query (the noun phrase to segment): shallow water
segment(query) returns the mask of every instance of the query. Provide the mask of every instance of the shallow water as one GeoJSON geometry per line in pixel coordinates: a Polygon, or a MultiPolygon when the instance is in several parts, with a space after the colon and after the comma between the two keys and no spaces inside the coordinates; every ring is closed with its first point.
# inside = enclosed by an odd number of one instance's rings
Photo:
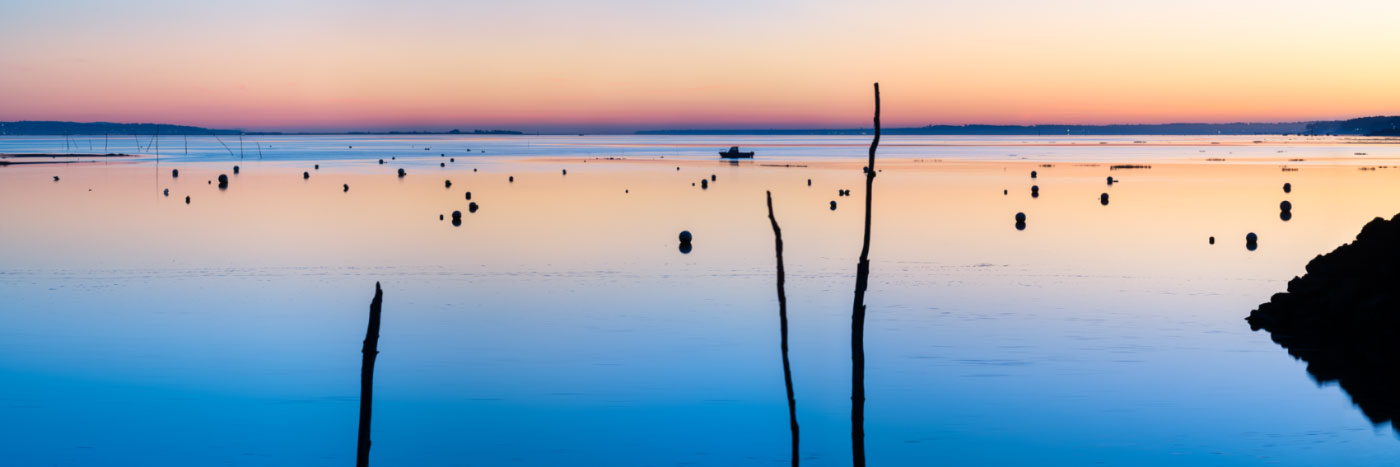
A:
{"type": "MultiPolygon", "coordinates": [[[[0,456],[17,464],[346,465],[354,458],[361,340],[375,281],[385,286],[384,319],[375,381],[374,462],[387,465],[719,465],[788,463],[789,437],[778,337],[772,236],[763,201],[769,189],[784,233],[792,360],[804,464],[849,464],[849,308],[861,238],[864,137],[678,137],[276,136],[245,139],[242,160],[234,139],[193,138],[162,137],[160,159],[146,157],[0,168],[0,408],[0,456]],[[736,143],[759,151],[755,162],[719,163],[713,153],[736,143]],[[676,251],[681,229],[696,235],[692,253],[676,251]],[[464,212],[461,227],[450,224],[452,210],[464,212]],[[228,190],[207,182],[229,174],[228,190]],[[467,190],[481,210],[467,213],[467,190]]],[[[1396,430],[1369,422],[1339,387],[1314,383],[1301,363],[1242,320],[1316,256],[1352,239],[1367,220],[1400,212],[1400,146],[1376,140],[1258,137],[993,138],[898,137],[883,139],[875,186],[866,343],[867,455],[871,464],[1386,464],[1400,458],[1396,430]],[[1283,199],[1295,206],[1288,222],[1278,216],[1283,199]],[[1257,251],[1243,245],[1249,231],[1261,237],[1257,251]],[[1025,231],[1013,227],[1017,211],[1028,215],[1025,231]],[[1147,164],[1151,169],[1111,169],[1113,164],[1147,164]]],[[[0,152],[60,152],[65,139],[3,137],[0,152]]]]}

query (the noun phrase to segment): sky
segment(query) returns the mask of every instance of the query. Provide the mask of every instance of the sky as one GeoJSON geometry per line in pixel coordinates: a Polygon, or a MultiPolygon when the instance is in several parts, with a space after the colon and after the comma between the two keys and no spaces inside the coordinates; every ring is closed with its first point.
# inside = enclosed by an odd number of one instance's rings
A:
{"type": "Polygon", "coordinates": [[[647,1],[635,0],[553,1],[154,1],[0,0],[0,120],[162,122],[254,130],[305,131],[482,128],[572,132],[694,128],[844,128],[870,126],[871,82],[881,82],[884,125],[1301,121],[1400,113],[1400,27],[1400,2],[1392,0],[967,1],[647,1]]]}

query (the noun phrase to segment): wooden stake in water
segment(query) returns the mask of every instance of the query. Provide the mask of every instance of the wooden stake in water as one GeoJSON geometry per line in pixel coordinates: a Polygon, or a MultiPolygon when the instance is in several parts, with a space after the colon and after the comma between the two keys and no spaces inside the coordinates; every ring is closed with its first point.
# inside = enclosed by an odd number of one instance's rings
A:
{"type": "Polygon", "coordinates": [[[864,299],[868,284],[869,270],[868,256],[870,244],[872,195],[873,191],[873,181],[876,175],[875,157],[881,133],[880,120],[880,100],[878,83],[874,83],[875,102],[874,123],[875,133],[868,155],[868,164],[866,168],[866,191],[863,244],[859,258],[853,306],[851,332],[852,378],[852,431],[853,466],[865,467],[864,430],[863,426],[865,394],[864,381],[864,372],[865,362],[863,346],[863,331],[866,309],[864,299]]]}
{"type": "Polygon", "coordinates": [[[788,352],[788,326],[786,308],[785,285],[785,274],[783,258],[783,245],[780,228],[773,213],[771,190],[767,194],[767,205],[770,222],[774,232],[777,267],[777,294],[779,305],[780,345],[789,411],[789,417],[791,436],[791,465],[795,467],[799,466],[799,427],[796,415],[794,389],[788,352]]]}
{"type": "Polygon", "coordinates": [[[379,335],[382,299],[383,294],[380,284],[376,281],[376,290],[370,306],[370,313],[366,336],[363,342],[362,355],[362,372],[359,426],[356,467],[368,467],[369,461],[371,414],[374,364],[378,353],[377,346],[379,335]]]}

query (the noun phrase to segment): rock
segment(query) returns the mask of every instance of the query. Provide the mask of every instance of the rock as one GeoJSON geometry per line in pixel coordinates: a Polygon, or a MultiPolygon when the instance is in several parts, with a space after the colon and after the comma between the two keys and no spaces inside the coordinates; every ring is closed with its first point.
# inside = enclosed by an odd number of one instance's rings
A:
{"type": "Polygon", "coordinates": [[[514,179],[514,177],[509,175],[508,182],[513,183],[514,179]]]}
{"type": "Polygon", "coordinates": [[[567,175],[567,170],[565,169],[561,169],[561,175],[567,175]]]}
{"type": "Polygon", "coordinates": [[[1023,231],[1026,227],[1026,223],[1022,222],[1016,222],[1015,224],[1015,228],[1019,231],[1023,231]]]}
{"type": "Polygon", "coordinates": [[[688,230],[684,230],[679,234],[678,238],[681,243],[690,243],[693,238],[692,234],[688,230]]]}
{"type": "Polygon", "coordinates": [[[811,186],[812,185],[812,181],[809,177],[809,179],[807,179],[807,186],[811,186]]]}
{"type": "Polygon", "coordinates": [[[1033,179],[1037,178],[1037,172],[1033,170],[1032,172],[1031,170],[1031,178],[1033,179]]]}
{"type": "Polygon", "coordinates": [[[1023,212],[1019,212],[1015,214],[1015,221],[1018,223],[1023,223],[1025,222],[1027,217],[1026,216],[1023,212]]]}
{"type": "Polygon", "coordinates": [[[1107,205],[1109,202],[1109,195],[1106,193],[1102,193],[1100,197],[1100,201],[1102,205],[1107,205]]]}
{"type": "Polygon", "coordinates": [[[227,188],[228,184],[228,176],[224,174],[220,174],[217,179],[219,183],[218,185],[220,189],[227,188]]]}
{"type": "Polygon", "coordinates": [[[164,189],[163,194],[164,196],[168,197],[169,195],[169,189],[167,188],[168,189],[164,189]]]}
{"type": "Polygon", "coordinates": [[[1116,182],[1112,176],[1108,176],[1107,179],[1107,184],[1109,185],[1111,185],[1116,182]]]}
{"type": "Polygon", "coordinates": [[[444,215],[440,214],[439,217],[439,221],[444,220],[444,215]]]}
{"type": "Polygon", "coordinates": [[[445,163],[440,163],[440,167],[445,167],[445,163]]]}
{"type": "Polygon", "coordinates": [[[309,172],[304,171],[303,176],[304,179],[309,179],[309,172]]]}
{"type": "Polygon", "coordinates": [[[462,214],[460,210],[454,210],[452,213],[452,218],[455,220],[460,220],[462,216],[462,214]]]}
{"type": "Polygon", "coordinates": [[[470,191],[469,191],[465,193],[465,199],[470,201],[472,196],[470,191]]]}
{"type": "Polygon", "coordinates": [[[1291,220],[1292,216],[1291,211],[1281,211],[1279,216],[1281,220],[1286,222],[1287,221],[1291,220]]]}
{"type": "Polygon", "coordinates": [[[455,163],[455,158],[449,158],[449,162],[451,162],[455,163]]]}
{"type": "Polygon", "coordinates": [[[240,173],[240,167],[236,165],[234,166],[233,167],[233,173],[236,175],[240,173]]]}
{"type": "Polygon", "coordinates": [[[445,180],[445,188],[449,188],[452,186],[452,182],[449,180],[445,180]]]}
{"type": "Polygon", "coordinates": [[[319,170],[319,164],[315,164],[314,167],[315,170],[319,170]]]}
{"type": "Polygon", "coordinates": [[[1208,240],[1209,244],[1213,245],[1214,243],[1215,245],[1215,238],[1214,236],[1210,236],[1208,240]]]}
{"type": "Polygon", "coordinates": [[[406,176],[406,172],[403,168],[399,168],[397,171],[397,175],[398,177],[402,177],[406,176]]]}
{"type": "Polygon", "coordinates": [[[834,211],[835,210],[837,209],[837,202],[833,200],[831,201],[830,202],[830,210],[834,211]]]}
{"type": "Polygon", "coordinates": [[[56,182],[60,181],[60,177],[58,176],[53,176],[53,181],[56,182]]]}
{"type": "Polygon", "coordinates": [[[348,188],[348,184],[344,184],[343,187],[343,192],[348,192],[349,186],[348,188]]]}
{"type": "Polygon", "coordinates": [[[468,207],[468,211],[471,213],[475,213],[478,209],[478,204],[474,202],[470,202],[468,207]]]}
{"type": "Polygon", "coordinates": [[[710,178],[711,181],[715,181],[717,180],[717,176],[714,174],[712,174],[710,178]]]}
{"type": "Polygon", "coordinates": [[[191,200],[190,196],[186,196],[185,199],[186,204],[190,204],[191,200]]]}
{"type": "Polygon", "coordinates": [[[1006,189],[1004,189],[1003,192],[1004,195],[1006,195],[1010,192],[1006,189]]]}
{"type": "Polygon", "coordinates": [[[678,245],[678,250],[683,254],[689,254],[693,249],[692,243],[682,243],[678,245]]]}
{"type": "Polygon", "coordinates": [[[385,162],[382,158],[378,160],[378,164],[382,164],[381,165],[385,163],[385,162]]]}
{"type": "Polygon", "coordinates": [[[1400,275],[1400,214],[1389,220],[1376,218],[1365,225],[1353,241],[1307,262],[1306,274],[1288,281],[1286,292],[1277,293],[1250,313],[1246,319],[1252,330],[1267,330],[1274,342],[1285,348],[1290,355],[1307,363],[1306,368],[1318,384],[1337,382],[1373,424],[1381,424],[1390,421],[1397,433],[1396,420],[1400,418],[1400,343],[1395,339],[1400,330],[1400,275]]]}
{"type": "Polygon", "coordinates": [[[179,174],[179,173],[178,169],[173,169],[172,172],[172,178],[178,178],[179,174]]]}
{"type": "Polygon", "coordinates": [[[1291,211],[1291,207],[1292,207],[1291,203],[1289,201],[1285,200],[1280,203],[1280,210],[1283,211],[1291,211]]]}
{"type": "Polygon", "coordinates": [[[1291,192],[1291,183],[1285,183],[1283,186],[1283,190],[1286,194],[1291,192]]]}
{"type": "Polygon", "coordinates": [[[700,181],[700,185],[702,189],[707,189],[708,187],[708,180],[706,179],[701,179],[700,181]]]}

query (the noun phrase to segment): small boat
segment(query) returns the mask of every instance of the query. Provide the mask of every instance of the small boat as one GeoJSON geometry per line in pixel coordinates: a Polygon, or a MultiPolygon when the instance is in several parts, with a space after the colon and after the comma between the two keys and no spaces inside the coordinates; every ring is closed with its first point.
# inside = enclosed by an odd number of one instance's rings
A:
{"type": "Polygon", "coordinates": [[[722,158],[753,158],[755,152],[740,152],[737,146],[732,147],[727,151],[722,151],[718,153],[722,158]]]}

